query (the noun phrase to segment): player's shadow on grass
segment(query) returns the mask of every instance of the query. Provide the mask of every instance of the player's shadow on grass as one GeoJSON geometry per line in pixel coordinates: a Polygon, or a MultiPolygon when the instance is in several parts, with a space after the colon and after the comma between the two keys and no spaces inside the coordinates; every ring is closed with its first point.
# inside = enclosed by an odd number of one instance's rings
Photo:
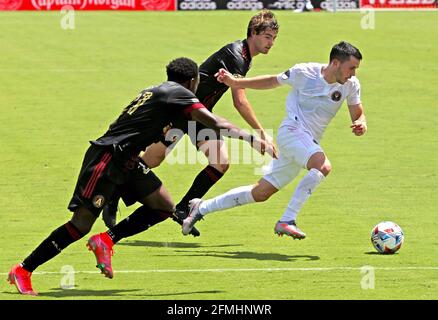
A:
{"type": "Polygon", "coordinates": [[[39,297],[52,297],[56,298],[79,297],[83,297],[87,296],[94,297],[109,297],[122,297],[129,298],[130,296],[135,297],[164,297],[181,296],[185,296],[195,294],[214,294],[223,293],[224,291],[217,290],[199,291],[178,292],[172,293],[148,294],[129,294],[130,292],[143,291],[139,289],[121,290],[83,290],[75,289],[65,290],[61,288],[51,288],[52,292],[47,292],[39,293],[39,297]],[[128,293],[128,295],[125,294],[128,293]]]}
{"type": "Polygon", "coordinates": [[[240,244],[227,244],[219,245],[205,246],[199,243],[176,242],[170,242],[160,241],[162,242],[154,241],[129,240],[128,241],[124,241],[117,244],[119,246],[129,246],[152,247],[158,247],[167,248],[165,247],[174,248],[191,248],[212,247],[230,247],[243,246],[240,244]]]}
{"type": "Polygon", "coordinates": [[[50,292],[43,292],[38,294],[39,296],[44,297],[48,297],[63,298],[68,297],[95,296],[99,296],[106,297],[111,296],[126,297],[125,293],[141,291],[140,289],[133,289],[125,290],[121,289],[109,290],[90,290],[70,289],[66,290],[61,288],[52,288],[50,292]]]}
{"type": "Polygon", "coordinates": [[[133,296],[152,297],[165,297],[180,296],[184,296],[194,294],[214,294],[223,293],[226,291],[214,290],[211,290],[207,291],[203,291],[183,292],[167,293],[153,294],[135,295],[133,296]]]}
{"type": "MultiPolygon", "coordinates": [[[[311,261],[319,260],[320,258],[319,256],[309,255],[287,255],[275,253],[262,253],[242,251],[228,252],[207,251],[203,251],[198,253],[185,254],[184,256],[196,256],[198,257],[205,256],[222,258],[237,259],[250,259],[262,261],[270,260],[273,261],[284,261],[293,262],[298,260],[311,261]]],[[[180,250],[176,252],[181,252],[180,250]]]]}

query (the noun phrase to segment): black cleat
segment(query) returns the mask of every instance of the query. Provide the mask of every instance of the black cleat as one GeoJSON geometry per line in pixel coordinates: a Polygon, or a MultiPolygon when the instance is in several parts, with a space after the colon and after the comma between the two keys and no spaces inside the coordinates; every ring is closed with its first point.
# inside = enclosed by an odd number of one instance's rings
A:
{"type": "MultiPolygon", "coordinates": [[[[184,219],[187,218],[188,214],[188,211],[177,209],[176,210],[173,214],[171,218],[175,221],[180,225],[182,226],[183,222],[184,219]]],[[[192,236],[196,237],[200,236],[200,231],[195,228],[197,227],[193,227],[189,234],[194,235],[192,236]]]]}

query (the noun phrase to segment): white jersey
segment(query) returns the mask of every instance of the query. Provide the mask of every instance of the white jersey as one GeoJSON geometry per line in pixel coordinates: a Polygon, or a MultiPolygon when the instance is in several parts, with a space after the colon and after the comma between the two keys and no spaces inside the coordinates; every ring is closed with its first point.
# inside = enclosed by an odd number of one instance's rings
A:
{"type": "Polygon", "coordinates": [[[286,101],[287,116],[280,126],[291,125],[296,126],[297,120],[303,125],[306,130],[310,132],[315,140],[319,142],[328,124],[340,108],[344,100],[347,99],[347,105],[353,105],[361,103],[360,96],[360,84],[358,79],[353,76],[348,81],[343,84],[338,83],[328,84],[321,73],[323,67],[327,65],[316,63],[304,63],[297,64],[288,70],[278,75],[277,79],[280,84],[290,84],[293,88],[288,95],[286,101]]]}

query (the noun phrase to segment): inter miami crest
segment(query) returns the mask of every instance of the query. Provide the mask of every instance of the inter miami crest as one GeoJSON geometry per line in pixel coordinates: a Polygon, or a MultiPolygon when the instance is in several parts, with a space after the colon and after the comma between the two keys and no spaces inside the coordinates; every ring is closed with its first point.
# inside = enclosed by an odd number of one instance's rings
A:
{"type": "Polygon", "coordinates": [[[340,100],[342,96],[342,95],[340,91],[337,90],[332,93],[331,98],[332,100],[338,102],[336,101],[340,101],[340,100]]]}

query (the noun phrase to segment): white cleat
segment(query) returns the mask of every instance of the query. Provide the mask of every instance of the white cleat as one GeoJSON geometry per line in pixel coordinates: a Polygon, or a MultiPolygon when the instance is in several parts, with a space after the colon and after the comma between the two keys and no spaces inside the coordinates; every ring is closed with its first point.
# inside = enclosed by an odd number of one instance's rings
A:
{"type": "Polygon", "coordinates": [[[196,198],[189,201],[189,214],[186,219],[183,220],[182,229],[183,236],[184,235],[188,235],[191,231],[197,221],[203,219],[203,215],[198,211],[200,204],[204,201],[201,199],[196,198]]]}

